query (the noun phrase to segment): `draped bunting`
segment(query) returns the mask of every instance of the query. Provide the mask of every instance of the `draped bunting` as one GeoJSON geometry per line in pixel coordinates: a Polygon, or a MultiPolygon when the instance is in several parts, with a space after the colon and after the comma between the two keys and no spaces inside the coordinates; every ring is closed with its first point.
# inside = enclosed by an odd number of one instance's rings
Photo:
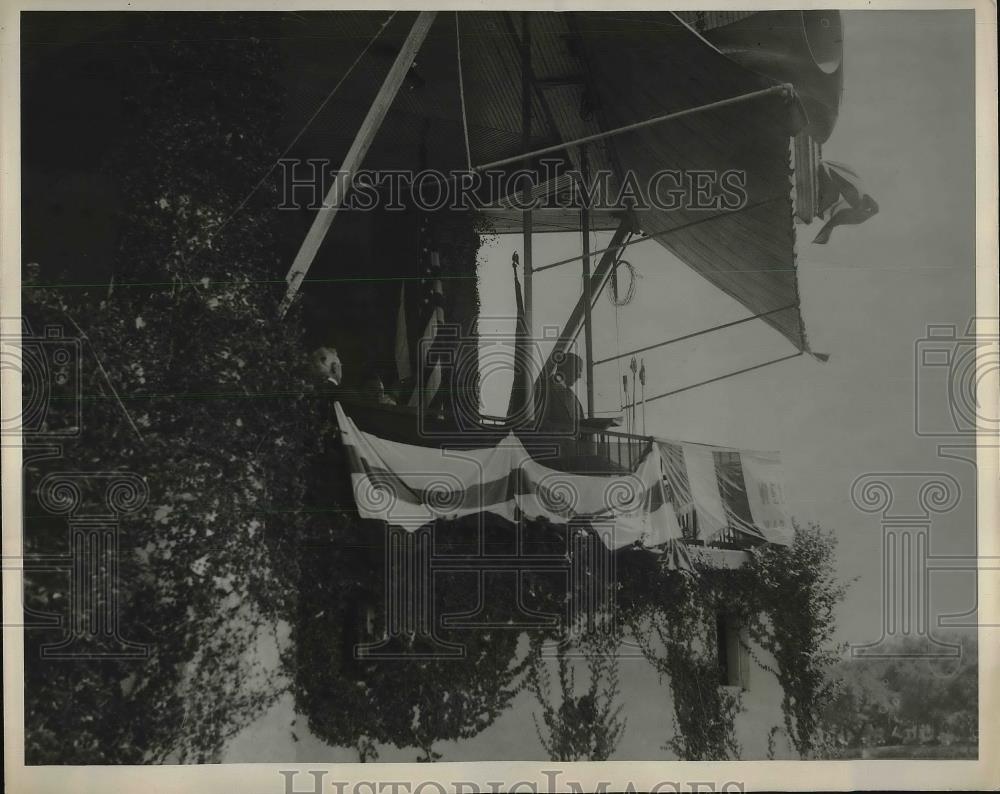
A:
{"type": "Polygon", "coordinates": [[[681,446],[683,451],[683,461],[686,467],[692,501],[697,513],[699,534],[707,540],[719,534],[728,524],[725,507],[723,503],[717,477],[715,460],[711,448],[695,445],[686,444],[681,446]]]}
{"type": "Polygon", "coordinates": [[[361,517],[376,519],[413,531],[439,518],[447,520],[488,511],[513,522],[519,513],[531,520],[544,518],[554,523],[586,522],[595,529],[608,549],[618,549],[638,542],[650,548],[681,539],[682,534],[664,487],[659,447],[655,444],[633,473],[609,475],[577,475],[551,469],[534,460],[513,433],[495,446],[487,449],[457,450],[419,446],[386,440],[360,430],[336,402],[335,409],[349,465],[356,504],[361,517]]]}
{"type": "Polygon", "coordinates": [[[755,524],[770,542],[788,545],[792,540],[793,530],[785,500],[784,475],[779,455],[774,454],[743,452],[740,455],[749,508],[755,524]]]}
{"type": "Polygon", "coordinates": [[[785,501],[783,472],[778,454],[710,447],[706,445],[659,441],[653,445],[659,447],[664,468],[664,478],[676,504],[681,522],[691,537],[710,543],[726,531],[736,531],[756,539],[782,545],[791,544],[792,526],[785,501]]]}

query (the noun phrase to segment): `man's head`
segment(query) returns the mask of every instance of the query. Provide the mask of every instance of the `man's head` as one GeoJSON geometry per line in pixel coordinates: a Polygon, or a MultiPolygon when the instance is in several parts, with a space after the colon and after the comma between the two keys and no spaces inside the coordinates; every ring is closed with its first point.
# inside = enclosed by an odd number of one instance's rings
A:
{"type": "Polygon", "coordinates": [[[553,374],[556,381],[567,386],[572,386],[580,378],[583,367],[583,362],[579,356],[568,351],[555,365],[553,374]]]}
{"type": "Polygon", "coordinates": [[[324,346],[318,348],[313,351],[311,358],[314,369],[320,378],[324,380],[331,380],[335,385],[340,385],[343,375],[342,364],[335,348],[328,346],[324,346]]]}

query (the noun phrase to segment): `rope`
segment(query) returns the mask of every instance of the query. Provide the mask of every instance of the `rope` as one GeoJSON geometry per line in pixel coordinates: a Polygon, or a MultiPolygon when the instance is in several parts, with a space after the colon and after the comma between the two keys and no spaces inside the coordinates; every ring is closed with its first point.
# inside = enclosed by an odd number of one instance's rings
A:
{"type": "Polygon", "coordinates": [[[459,22],[459,12],[455,11],[455,15],[457,68],[460,100],[464,140],[468,169],[472,171],[471,152],[466,107],[462,63],[460,33],[459,22]]]}
{"type": "Polygon", "coordinates": [[[614,268],[611,275],[613,289],[608,291],[612,298],[612,303],[615,311],[616,351],[617,370],[616,389],[620,395],[620,410],[624,411],[624,406],[627,399],[627,394],[623,390],[619,392],[619,384],[622,384],[622,361],[620,341],[620,309],[621,307],[616,298],[617,294],[617,272],[614,268]]]}
{"type": "Polygon", "coordinates": [[[216,234],[223,229],[246,205],[254,194],[272,173],[275,168],[289,153],[298,142],[304,133],[320,114],[370,49],[392,21],[399,11],[393,11],[366,45],[306,122],[292,140],[240,203],[215,231],[216,234]]]}
{"type": "Polygon", "coordinates": [[[621,296],[617,291],[608,293],[610,302],[617,307],[623,307],[629,304],[634,298],[637,286],[637,281],[639,274],[634,266],[626,260],[619,258],[619,260],[615,263],[613,277],[617,279],[617,271],[623,266],[628,270],[630,278],[629,285],[625,295],[621,296]]]}
{"type": "MultiPolygon", "coordinates": [[[[799,304],[790,304],[765,312],[759,313],[690,333],[629,351],[623,356],[635,355],[678,342],[683,341],[712,332],[728,328],[785,311],[797,308],[799,304]]],[[[593,362],[595,366],[610,361],[610,357],[593,362]]]]}
{"type": "MultiPolygon", "coordinates": [[[[768,366],[795,358],[803,355],[804,351],[800,350],[791,354],[766,361],[762,363],[747,367],[712,378],[701,381],[694,384],[669,391],[646,399],[647,403],[697,388],[706,385],[763,368],[768,366]]],[[[635,401],[625,406],[626,409],[635,405],[635,401]]]]}

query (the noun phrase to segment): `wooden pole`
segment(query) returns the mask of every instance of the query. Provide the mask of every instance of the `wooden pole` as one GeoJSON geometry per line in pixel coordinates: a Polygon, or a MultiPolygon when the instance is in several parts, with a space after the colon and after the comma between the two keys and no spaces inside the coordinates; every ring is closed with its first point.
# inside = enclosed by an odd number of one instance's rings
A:
{"type": "Polygon", "coordinates": [[[371,105],[342,164],[337,178],[332,185],[314,219],[311,227],[291,266],[286,278],[288,285],[286,294],[279,307],[279,317],[283,317],[292,303],[312,264],[325,237],[344,200],[356,172],[360,167],[368,150],[405,78],[436,16],[437,11],[420,11],[410,31],[371,105]]]}
{"type": "MultiPolygon", "coordinates": [[[[632,228],[631,217],[624,216],[590,278],[590,307],[595,296],[599,296],[611,273],[612,267],[632,228]]],[[[584,293],[579,299],[552,350],[549,354],[543,373],[548,372],[556,357],[567,351],[577,337],[583,326],[584,316],[588,298],[584,293]]]]}
{"type": "MultiPolygon", "coordinates": [[[[590,245],[590,210],[586,200],[581,207],[582,263],[582,276],[584,307],[584,317],[583,321],[584,335],[587,417],[594,418],[594,389],[593,376],[594,372],[593,353],[592,318],[593,298],[591,276],[590,245]]],[[[582,147],[580,152],[581,174],[582,178],[589,190],[589,172],[586,153],[582,147]]]]}
{"type": "MultiPolygon", "coordinates": [[[[522,148],[526,153],[531,145],[532,117],[532,86],[530,12],[522,12],[521,17],[522,34],[521,38],[522,148]]],[[[533,218],[531,209],[525,209],[522,216],[523,233],[524,321],[528,336],[530,341],[533,333],[533,267],[532,250],[533,218]]],[[[528,417],[534,417],[533,383],[528,378],[525,383],[529,391],[525,396],[528,417]]],[[[530,168],[530,159],[526,158],[524,162],[524,168],[530,168]]],[[[525,187],[524,198],[528,199],[528,189],[525,187]]]]}

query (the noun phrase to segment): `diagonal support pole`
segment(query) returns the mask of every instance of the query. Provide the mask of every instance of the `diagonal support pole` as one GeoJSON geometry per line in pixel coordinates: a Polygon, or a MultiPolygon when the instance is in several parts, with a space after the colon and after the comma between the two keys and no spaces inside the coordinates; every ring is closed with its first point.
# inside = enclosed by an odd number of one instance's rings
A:
{"type": "Polygon", "coordinates": [[[311,227],[296,256],[286,277],[288,288],[279,308],[279,317],[284,317],[303,282],[333,221],[341,207],[352,181],[401,86],[436,16],[437,11],[420,11],[392,66],[387,74],[362,123],[334,181],[314,219],[311,227]]]}
{"type": "Polygon", "coordinates": [[[624,216],[587,283],[589,287],[581,295],[552,351],[549,355],[540,377],[548,373],[554,361],[568,350],[582,330],[586,316],[601,293],[611,274],[620,249],[624,247],[626,239],[632,230],[632,221],[630,216],[624,216]]]}

